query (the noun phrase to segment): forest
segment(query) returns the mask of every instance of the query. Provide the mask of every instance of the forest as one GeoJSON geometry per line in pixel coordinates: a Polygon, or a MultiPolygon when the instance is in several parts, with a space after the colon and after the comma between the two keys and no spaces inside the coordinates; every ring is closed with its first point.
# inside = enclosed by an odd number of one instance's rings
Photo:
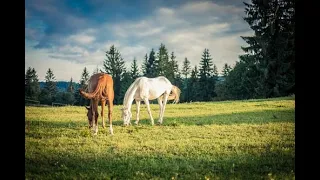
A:
{"type": "Polygon", "coordinates": [[[191,67],[188,57],[185,57],[183,62],[179,65],[174,52],[167,49],[164,43],[160,43],[159,49],[152,49],[145,54],[142,65],[138,65],[135,57],[131,60],[124,60],[119,50],[113,44],[105,53],[106,58],[103,61],[103,68],[90,73],[85,66],[83,70],[80,82],[73,82],[71,77],[67,91],[58,91],[55,75],[51,68],[48,69],[45,78],[45,85],[41,89],[36,69],[29,66],[25,74],[25,99],[45,104],[51,105],[53,102],[80,106],[89,104],[88,100],[81,97],[77,88],[85,88],[87,81],[92,74],[99,72],[103,72],[109,74],[113,77],[115,96],[114,104],[121,104],[126,90],[137,77],[144,76],[148,77],[165,76],[175,85],[181,89],[181,97],[180,102],[211,101],[216,101],[246,99],[266,98],[286,96],[295,94],[295,6],[293,0],[270,1],[260,0],[253,0],[251,4],[244,3],[246,16],[243,18],[254,32],[254,36],[240,36],[247,43],[247,47],[238,47],[243,50],[244,54],[240,56],[233,67],[226,63],[219,75],[217,67],[214,63],[214,54],[210,54],[209,47],[204,48],[199,64],[191,67]],[[131,61],[131,66],[128,68],[125,67],[125,61],[131,61]]]}

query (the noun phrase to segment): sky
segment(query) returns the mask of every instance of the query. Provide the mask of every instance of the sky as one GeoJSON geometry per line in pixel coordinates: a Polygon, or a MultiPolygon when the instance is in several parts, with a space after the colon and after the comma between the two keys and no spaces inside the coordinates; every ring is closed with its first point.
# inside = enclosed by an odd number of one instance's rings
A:
{"type": "Polygon", "coordinates": [[[103,70],[103,63],[106,58],[105,54],[113,44],[120,52],[126,64],[126,68],[130,71],[130,66],[135,57],[140,69],[145,55],[150,53],[152,47],[157,53],[161,43],[165,45],[169,53],[174,52],[180,70],[186,57],[191,63],[192,68],[200,62],[202,54],[205,48],[209,49],[213,62],[217,67],[220,73],[225,63],[232,66],[239,60],[238,56],[245,53],[241,50],[241,46],[247,46],[240,36],[253,36],[253,31],[243,19],[246,15],[244,2],[251,2],[247,0],[130,0],[25,0],[25,73],[29,67],[36,69],[39,81],[44,81],[46,73],[50,67],[57,81],[68,81],[72,78],[73,82],[79,82],[85,66],[90,75],[98,68],[103,70]]]}

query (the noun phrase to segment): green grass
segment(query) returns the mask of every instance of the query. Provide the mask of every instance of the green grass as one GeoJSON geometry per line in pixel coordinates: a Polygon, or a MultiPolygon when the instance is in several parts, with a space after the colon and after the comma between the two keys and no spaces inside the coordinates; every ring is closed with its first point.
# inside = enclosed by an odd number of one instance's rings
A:
{"type": "MultiPolygon", "coordinates": [[[[25,115],[26,121],[30,121],[30,131],[25,133],[25,179],[178,179],[280,179],[295,179],[295,97],[280,98],[236,101],[208,102],[199,102],[180,104],[168,104],[166,108],[163,126],[151,126],[145,105],[141,104],[140,125],[134,125],[135,117],[135,104],[132,109],[133,117],[131,126],[124,127],[120,115],[120,106],[115,106],[113,113],[114,136],[109,135],[108,128],[103,129],[100,116],[98,135],[93,136],[88,126],[85,107],[25,107],[25,115]]],[[[159,108],[157,104],[152,104],[151,109],[156,123],[158,118],[159,108]]]]}

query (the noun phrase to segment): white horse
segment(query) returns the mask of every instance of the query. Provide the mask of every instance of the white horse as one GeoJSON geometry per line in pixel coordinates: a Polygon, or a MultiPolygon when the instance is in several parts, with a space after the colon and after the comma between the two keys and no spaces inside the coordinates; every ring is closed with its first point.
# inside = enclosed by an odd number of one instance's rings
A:
{"type": "MultiPolygon", "coordinates": [[[[132,103],[134,99],[136,103],[136,120],[135,124],[139,123],[140,103],[142,100],[146,103],[148,113],[151,120],[151,124],[154,125],[154,120],[150,108],[149,100],[157,99],[160,107],[159,118],[158,124],[162,124],[166,104],[167,104],[168,97],[172,89],[177,86],[172,85],[170,81],[166,77],[161,76],[154,78],[140,77],[135,80],[126,91],[123,102],[122,115],[123,120],[125,125],[129,125],[132,116],[131,109],[132,103]]],[[[176,96],[177,101],[179,101],[179,95],[176,96]]]]}

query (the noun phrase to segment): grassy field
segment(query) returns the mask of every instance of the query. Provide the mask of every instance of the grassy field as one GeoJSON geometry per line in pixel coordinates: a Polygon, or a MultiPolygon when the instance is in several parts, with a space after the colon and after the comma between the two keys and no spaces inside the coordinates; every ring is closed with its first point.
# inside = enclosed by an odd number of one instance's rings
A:
{"type": "MultiPolygon", "coordinates": [[[[115,106],[113,113],[114,121],[114,136],[109,135],[108,128],[103,129],[100,116],[98,135],[93,136],[88,126],[85,107],[25,107],[25,119],[30,122],[30,131],[25,133],[25,179],[178,179],[243,179],[247,180],[254,179],[295,179],[295,97],[285,97],[283,98],[239,101],[205,102],[199,102],[167,105],[162,126],[151,126],[145,105],[141,104],[140,125],[134,125],[135,115],[135,105],[132,110],[133,114],[132,125],[127,127],[122,126],[120,111],[121,106],[115,106]]],[[[154,103],[151,108],[156,123],[160,107],[154,103]]]]}

